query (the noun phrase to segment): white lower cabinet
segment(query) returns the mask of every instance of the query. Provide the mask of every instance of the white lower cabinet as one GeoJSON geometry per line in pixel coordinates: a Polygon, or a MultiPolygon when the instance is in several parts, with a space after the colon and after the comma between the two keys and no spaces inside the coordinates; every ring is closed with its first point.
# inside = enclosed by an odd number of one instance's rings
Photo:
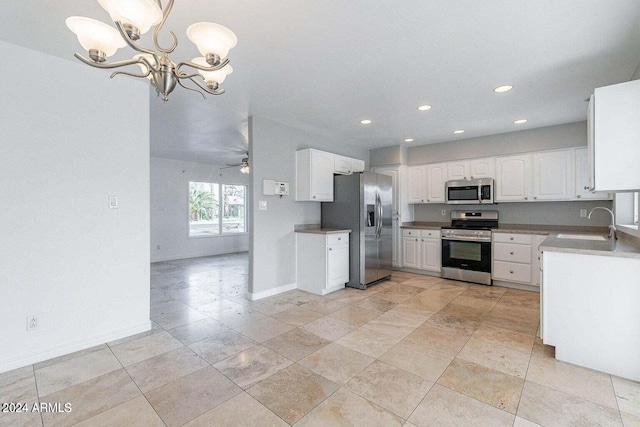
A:
{"type": "Polygon", "coordinates": [[[297,244],[297,288],[316,294],[323,295],[344,288],[349,279],[349,236],[348,232],[332,233],[320,233],[298,232],[296,236],[297,244]]]}
{"type": "Polygon", "coordinates": [[[493,254],[492,279],[495,280],[538,287],[540,285],[539,254],[538,249],[539,245],[546,236],[542,235],[538,235],[514,233],[505,233],[495,232],[493,235],[493,254]]]}
{"type": "Polygon", "coordinates": [[[440,230],[403,229],[403,267],[433,272],[441,272],[441,245],[440,230]]]}

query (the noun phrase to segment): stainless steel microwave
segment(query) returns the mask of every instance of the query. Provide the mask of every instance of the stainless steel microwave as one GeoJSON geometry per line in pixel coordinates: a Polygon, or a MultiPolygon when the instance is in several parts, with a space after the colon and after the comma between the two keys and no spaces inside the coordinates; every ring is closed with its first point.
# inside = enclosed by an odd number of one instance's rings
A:
{"type": "Polygon", "coordinates": [[[447,204],[494,204],[494,180],[491,178],[485,178],[483,179],[464,180],[450,181],[446,182],[445,191],[445,200],[447,204]]]}

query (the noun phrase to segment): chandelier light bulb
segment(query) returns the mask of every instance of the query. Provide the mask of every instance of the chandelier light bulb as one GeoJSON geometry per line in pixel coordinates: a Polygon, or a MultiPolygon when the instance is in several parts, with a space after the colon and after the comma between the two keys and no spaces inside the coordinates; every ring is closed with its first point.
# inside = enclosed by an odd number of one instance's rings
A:
{"type": "MultiPolygon", "coordinates": [[[[70,30],[75,33],[82,47],[89,52],[101,52],[106,58],[114,55],[118,48],[124,47],[127,45],[116,29],[102,22],[90,18],[73,16],[66,19],[65,23],[70,30]]],[[[92,57],[97,63],[99,61],[92,57]]]]}
{"type": "MultiPolygon", "coordinates": [[[[223,83],[227,75],[232,74],[233,70],[232,66],[228,64],[219,70],[211,71],[198,70],[198,72],[203,78],[207,83],[212,82],[219,84],[223,83]]],[[[197,57],[192,60],[193,63],[206,67],[210,67],[206,60],[206,58],[202,57],[197,57]]]]}
{"type": "Polygon", "coordinates": [[[138,30],[129,35],[135,40],[141,34],[148,32],[151,27],[157,24],[161,21],[163,16],[162,11],[158,5],[154,0],[98,0],[98,3],[107,11],[114,22],[119,21],[123,24],[131,26],[138,30]]]}
{"type": "Polygon", "coordinates": [[[201,22],[190,25],[187,29],[187,36],[196,46],[203,56],[216,55],[221,59],[226,58],[230,50],[237,45],[237,36],[229,29],[223,25],[205,22],[201,22]]]}

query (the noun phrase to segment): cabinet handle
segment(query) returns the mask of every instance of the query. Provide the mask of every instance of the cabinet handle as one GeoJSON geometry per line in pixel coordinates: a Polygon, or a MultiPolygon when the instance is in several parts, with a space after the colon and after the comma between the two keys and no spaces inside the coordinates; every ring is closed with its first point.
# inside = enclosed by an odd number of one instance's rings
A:
{"type": "Polygon", "coordinates": [[[584,186],[584,190],[589,190],[590,189],[589,186],[584,186]]]}
{"type": "Polygon", "coordinates": [[[534,196],[534,199],[537,199],[537,196],[534,196]]]}
{"type": "Polygon", "coordinates": [[[510,274],[513,274],[515,272],[512,270],[510,270],[510,274]]]}
{"type": "Polygon", "coordinates": [[[314,194],[313,198],[315,199],[316,197],[314,194]]]}
{"type": "Polygon", "coordinates": [[[575,197],[580,198],[581,198],[581,195],[578,195],[575,197]]]}
{"type": "Polygon", "coordinates": [[[331,250],[332,252],[332,248],[328,248],[330,252],[331,250]]]}
{"type": "Polygon", "coordinates": [[[510,237],[510,240],[512,241],[515,239],[512,237],[510,237]]]}
{"type": "Polygon", "coordinates": [[[422,242],[424,242],[424,239],[421,239],[422,242]]]}
{"type": "Polygon", "coordinates": [[[524,200],[528,200],[528,197],[524,197],[524,200]]]}
{"type": "Polygon", "coordinates": [[[338,240],[341,240],[341,237],[338,237],[338,240]]]}
{"type": "Polygon", "coordinates": [[[417,239],[415,239],[416,241],[416,242],[420,239],[415,238],[417,239]]]}
{"type": "Polygon", "coordinates": [[[514,251],[513,253],[511,250],[510,255],[514,255],[514,251]]]}

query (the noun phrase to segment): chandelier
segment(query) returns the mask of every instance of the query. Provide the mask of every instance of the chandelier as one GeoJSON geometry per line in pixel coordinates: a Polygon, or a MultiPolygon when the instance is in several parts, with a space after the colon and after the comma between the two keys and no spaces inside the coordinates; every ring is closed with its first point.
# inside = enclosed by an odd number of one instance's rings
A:
{"type": "Polygon", "coordinates": [[[108,12],[116,28],[90,18],[73,16],[66,19],[66,26],[76,34],[81,45],[88,53],[89,59],[77,53],[73,54],[77,59],[90,66],[103,69],[110,69],[135,65],[139,66],[141,72],[119,71],[111,73],[111,78],[119,74],[149,79],[157,94],[166,102],[169,95],[177,85],[205,96],[203,92],[218,96],[225,92],[219,86],[233,70],[227,57],[229,50],[237,44],[237,37],[230,29],[218,24],[203,22],[192,24],[186,31],[188,38],[192,41],[203,56],[194,58],[190,61],[175,63],[168,56],[176,49],[178,42],[174,32],[168,31],[173,43],[168,47],[159,46],[158,36],[172,8],[174,0],[168,0],[166,7],[162,8],[161,0],[98,0],[99,4],[108,12]],[[130,59],[116,62],[107,62],[107,58],[115,54],[117,49],[127,46],[140,53],[130,59]],[[136,41],[154,26],[153,35],[154,50],[139,46],[136,41]]]}

